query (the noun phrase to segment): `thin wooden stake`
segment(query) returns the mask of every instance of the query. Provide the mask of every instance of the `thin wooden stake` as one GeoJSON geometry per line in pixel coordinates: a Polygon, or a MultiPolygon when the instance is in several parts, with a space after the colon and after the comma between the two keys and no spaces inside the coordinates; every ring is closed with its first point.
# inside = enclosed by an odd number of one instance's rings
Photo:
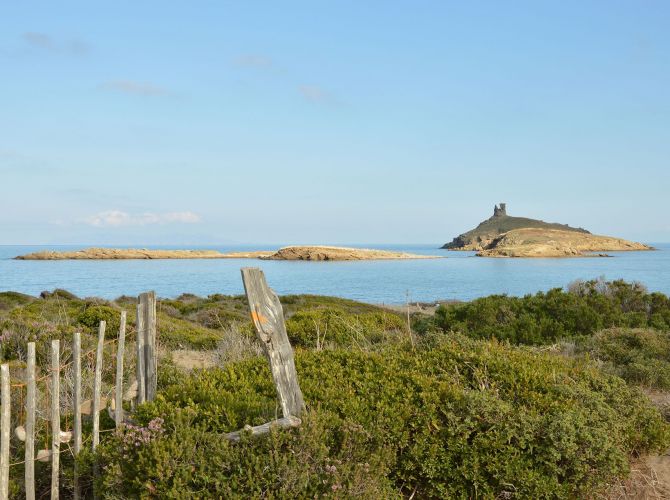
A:
{"type": "Polygon", "coordinates": [[[144,403],[146,398],[146,392],[144,360],[144,341],[145,337],[144,326],[144,315],[142,302],[137,304],[136,329],[136,346],[137,386],[137,405],[144,403]]]}
{"type": "Polygon", "coordinates": [[[76,458],[80,452],[82,447],[82,432],[81,409],[81,336],[80,332],[75,332],[73,339],[74,384],[74,453],[75,457],[74,474],[74,498],[77,500],[81,497],[79,479],[78,468],[76,458]]]}
{"type": "Polygon", "coordinates": [[[124,420],[123,401],[123,373],[125,341],[126,325],[126,311],[121,311],[119,332],[117,348],[116,384],[115,403],[115,409],[114,414],[115,416],[116,428],[120,428],[124,420]]]}
{"type": "Polygon", "coordinates": [[[145,396],[147,401],[154,401],[157,389],[157,368],[156,345],[156,299],[155,292],[151,291],[140,295],[140,300],[144,315],[144,330],[145,334],[144,345],[145,382],[145,396]]]}
{"type": "Polygon", "coordinates": [[[25,428],[26,432],[25,447],[25,470],[24,468],[26,500],[35,500],[35,471],[34,456],[35,424],[36,402],[36,374],[35,370],[36,360],[35,342],[29,342],[27,346],[26,389],[26,400],[25,404],[26,416],[26,423],[25,428]]]}
{"type": "Polygon", "coordinates": [[[300,416],[305,406],[298,380],[294,362],[294,355],[286,331],[282,306],[277,295],[267,284],[263,271],[257,268],[242,268],[241,272],[245,290],[248,300],[252,319],[269,363],[284,417],[300,416]]]}
{"type": "Polygon", "coordinates": [[[2,364],[0,368],[1,402],[1,410],[0,425],[1,429],[0,436],[0,499],[7,499],[9,494],[10,434],[11,419],[10,396],[10,373],[8,364],[2,364]]]}
{"type": "Polygon", "coordinates": [[[99,443],[99,433],[100,403],[101,382],[102,372],[103,353],[106,322],[101,320],[99,327],[98,341],[96,353],[95,375],[94,382],[94,389],[92,414],[93,422],[92,449],[95,451],[99,443]]]}
{"type": "Polygon", "coordinates": [[[51,422],[52,444],[51,453],[52,471],[51,484],[51,500],[59,499],[59,470],[60,448],[60,403],[59,399],[60,385],[60,340],[52,340],[51,349],[52,372],[51,375],[51,422]]]}

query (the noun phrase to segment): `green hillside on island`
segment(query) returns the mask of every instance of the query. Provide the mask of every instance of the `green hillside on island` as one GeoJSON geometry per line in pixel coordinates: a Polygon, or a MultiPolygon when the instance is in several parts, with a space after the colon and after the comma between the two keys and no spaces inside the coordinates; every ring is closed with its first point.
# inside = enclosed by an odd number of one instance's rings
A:
{"type": "Polygon", "coordinates": [[[614,237],[595,235],[585,229],[572,227],[566,224],[550,223],[532,218],[508,216],[506,209],[506,204],[501,202],[500,206],[494,206],[494,215],[481,223],[475,228],[454,238],[451,242],[443,245],[442,249],[477,251],[477,256],[486,257],[568,257],[591,256],[596,252],[615,251],[632,251],[651,250],[650,246],[614,237]]]}
{"type": "Polygon", "coordinates": [[[552,223],[548,223],[541,220],[523,217],[511,216],[507,214],[505,202],[498,205],[494,206],[494,213],[490,218],[480,223],[477,227],[454,238],[450,243],[447,243],[441,248],[453,250],[473,250],[477,251],[485,249],[493,240],[499,236],[512,230],[527,228],[549,229],[569,231],[590,234],[586,229],[572,227],[566,224],[552,223]]]}

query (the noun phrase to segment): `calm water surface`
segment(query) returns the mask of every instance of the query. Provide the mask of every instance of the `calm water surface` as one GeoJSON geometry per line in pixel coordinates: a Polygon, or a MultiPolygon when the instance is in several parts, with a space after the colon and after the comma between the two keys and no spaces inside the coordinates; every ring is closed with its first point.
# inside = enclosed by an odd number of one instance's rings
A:
{"type": "MultiPolygon", "coordinates": [[[[175,297],[185,292],[204,296],[215,293],[243,294],[239,269],[245,266],[257,266],[263,268],[271,286],[280,294],[320,294],[354,299],[374,303],[404,303],[408,292],[411,301],[430,301],[442,299],[467,300],[495,293],[518,295],[564,286],[576,279],[590,279],[600,277],[640,281],[650,289],[670,295],[670,244],[652,244],[659,250],[651,252],[615,252],[613,258],[520,259],[494,259],[473,257],[473,252],[453,252],[436,249],[437,245],[373,245],[378,248],[432,255],[446,255],[447,259],[391,261],[315,262],[266,261],[242,259],[206,260],[45,261],[19,261],[11,259],[18,255],[46,249],[67,250],[83,247],[0,246],[0,291],[10,290],[36,295],[45,290],[64,288],[80,296],[114,298],[123,294],[136,295],[147,290],[154,290],[162,297],[175,297]]],[[[254,249],[277,249],[278,245],[257,245],[253,247],[205,247],[225,252],[254,249]]],[[[366,247],[372,245],[348,245],[366,247]]]]}

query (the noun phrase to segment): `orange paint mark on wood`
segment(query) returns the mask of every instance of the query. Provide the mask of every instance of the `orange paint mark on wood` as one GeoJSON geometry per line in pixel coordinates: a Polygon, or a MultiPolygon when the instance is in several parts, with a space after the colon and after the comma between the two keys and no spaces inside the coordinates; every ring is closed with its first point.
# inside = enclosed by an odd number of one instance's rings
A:
{"type": "Polygon", "coordinates": [[[253,321],[262,324],[264,324],[269,322],[268,318],[262,314],[254,310],[251,311],[251,316],[253,321]]]}

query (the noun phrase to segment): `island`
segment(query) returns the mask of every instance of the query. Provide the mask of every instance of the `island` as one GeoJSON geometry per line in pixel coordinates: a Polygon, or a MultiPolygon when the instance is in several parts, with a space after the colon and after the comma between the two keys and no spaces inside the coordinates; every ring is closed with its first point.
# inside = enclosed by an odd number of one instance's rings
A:
{"type": "Polygon", "coordinates": [[[274,251],[257,251],[224,253],[214,250],[174,250],[152,249],[98,248],[89,248],[72,251],[43,251],[17,256],[16,260],[116,260],[139,259],[252,259],[275,260],[312,261],[340,261],[373,260],[426,259],[444,258],[444,256],[422,255],[382,250],[352,248],[329,246],[287,246],[274,251]]]}
{"type": "Polygon", "coordinates": [[[650,246],[614,237],[594,235],[585,229],[572,227],[566,224],[550,223],[531,218],[508,216],[506,209],[506,204],[501,202],[500,206],[495,206],[493,216],[481,223],[475,228],[454,238],[450,243],[445,244],[442,248],[452,250],[465,250],[476,251],[479,257],[568,257],[591,256],[608,256],[600,252],[617,251],[640,251],[653,250],[650,246]]]}

